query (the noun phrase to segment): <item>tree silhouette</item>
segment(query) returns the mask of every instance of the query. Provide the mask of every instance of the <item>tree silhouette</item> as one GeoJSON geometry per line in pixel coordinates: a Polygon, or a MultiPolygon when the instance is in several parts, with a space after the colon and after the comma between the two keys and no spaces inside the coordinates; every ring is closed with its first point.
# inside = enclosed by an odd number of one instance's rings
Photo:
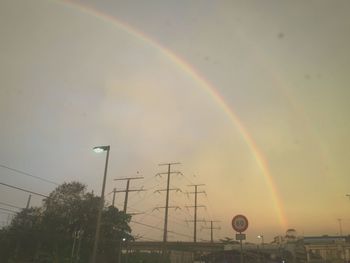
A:
{"type": "MultiPolygon", "coordinates": [[[[72,262],[88,262],[91,253],[96,226],[97,214],[100,198],[86,192],[86,186],[78,182],[72,182],[60,185],[50,193],[49,197],[43,200],[43,206],[34,208],[24,209],[14,217],[10,225],[0,232],[0,258],[7,262],[72,262]]],[[[128,240],[133,239],[131,235],[131,230],[128,224],[132,218],[114,207],[108,207],[103,210],[102,216],[101,231],[99,247],[99,257],[104,259],[103,262],[115,262],[120,245],[120,241],[124,238],[128,240]]]]}

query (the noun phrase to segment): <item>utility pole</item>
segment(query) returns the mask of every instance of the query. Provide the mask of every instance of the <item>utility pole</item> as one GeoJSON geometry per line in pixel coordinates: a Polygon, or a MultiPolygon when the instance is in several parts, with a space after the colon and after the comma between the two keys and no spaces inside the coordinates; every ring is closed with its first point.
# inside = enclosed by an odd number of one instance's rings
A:
{"type": "Polygon", "coordinates": [[[210,234],[211,232],[211,240],[210,238],[212,244],[214,241],[214,237],[213,239],[214,234],[213,233],[216,228],[218,230],[222,228],[218,227],[214,227],[214,223],[219,222],[221,222],[216,220],[211,220],[210,223],[210,227],[203,227],[200,229],[209,229],[211,230],[210,234]]]}
{"type": "MultiPolygon", "coordinates": [[[[118,181],[125,180],[127,181],[126,188],[125,190],[114,191],[114,194],[120,192],[125,192],[124,207],[123,211],[126,213],[127,209],[128,198],[129,192],[135,192],[146,191],[143,189],[138,189],[130,190],[129,188],[131,179],[132,180],[142,179],[145,177],[129,177],[125,178],[118,178],[113,180],[118,181]]],[[[113,202],[114,204],[114,201],[113,202]]]]}
{"type": "Polygon", "coordinates": [[[189,194],[194,194],[194,206],[186,206],[187,208],[192,207],[194,208],[194,221],[193,219],[194,225],[194,243],[196,243],[197,239],[197,208],[201,207],[205,207],[205,206],[197,204],[197,195],[200,194],[205,194],[205,192],[203,191],[198,191],[198,187],[200,186],[204,186],[204,184],[194,184],[192,185],[188,185],[189,187],[193,187],[195,188],[194,192],[189,192],[189,194]]]}
{"type": "Polygon", "coordinates": [[[340,218],[336,219],[338,220],[339,226],[339,236],[343,237],[341,236],[343,236],[342,229],[342,219],[340,218]]]}
{"type": "MultiPolygon", "coordinates": [[[[343,237],[342,226],[342,219],[340,218],[336,219],[338,220],[339,226],[339,235],[341,239],[343,237]]],[[[343,244],[341,242],[341,247],[343,255],[344,261],[345,263],[346,254],[345,249],[343,244]]]]}
{"type": "Polygon", "coordinates": [[[114,208],[115,204],[115,200],[116,192],[116,188],[113,189],[113,194],[112,205],[114,208]]]}
{"type": "Polygon", "coordinates": [[[165,206],[163,207],[158,207],[154,209],[158,209],[163,208],[165,209],[164,224],[163,241],[162,256],[164,261],[165,261],[166,253],[166,246],[168,230],[168,214],[169,208],[179,209],[179,207],[171,206],[169,206],[169,193],[174,190],[177,191],[182,191],[178,188],[170,189],[170,179],[172,174],[181,174],[181,172],[177,171],[171,171],[171,166],[175,165],[179,165],[181,163],[176,162],[174,163],[163,163],[158,165],[161,166],[165,166],[169,167],[167,172],[157,173],[156,176],[167,175],[167,185],[166,189],[157,190],[156,192],[166,191],[166,199],[165,206]]]}
{"type": "MultiPolygon", "coordinates": [[[[176,171],[171,171],[171,166],[174,165],[179,165],[180,163],[176,162],[178,163],[163,163],[158,165],[161,166],[168,166],[168,171],[166,172],[156,174],[159,176],[163,174],[166,174],[167,176],[167,188],[165,189],[158,190],[155,192],[166,191],[166,198],[165,209],[164,226],[163,241],[164,243],[167,242],[167,237],[168,217],[168,209],[171,208],[177,208],[175,207],[169,207],[169,192],[173,190],[180,191],[180,189],[170,189],[170,178],[172,174],[181,174],[180,172],[176,171]]],[[[161,208],[163,207],[159,207],[157,208],[161,208]]]]}
{"type": "Polygon", "coordinates": [[[27,202],[26,209],[28,209],[30,205],[31,199],[31,194],[29,194],[27,202]]]}

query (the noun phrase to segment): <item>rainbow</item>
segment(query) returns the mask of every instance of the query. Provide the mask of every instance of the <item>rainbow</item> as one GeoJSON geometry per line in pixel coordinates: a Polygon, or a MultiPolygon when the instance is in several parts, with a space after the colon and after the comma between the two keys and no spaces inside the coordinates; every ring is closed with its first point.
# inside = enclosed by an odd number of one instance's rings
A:
{"type": "Polygon", "coordinates": [[[299,128],[303,128],[303,132],[308,136],[309,143],[312,143],[312,146],[319,155],[320,159],[320,164],[324,164],[327,163],[326,151],[322,145],[321,141],[312,129],[310,123],[307,119],[305,111],[303,111],[303,106],[297,101],[293,95],[289,90],[292,90],[286,82],[282,79],[283,74],[281,70],[273,64],[273,61],[271,60],[271,56],[267,56],[265,52],[255,43],[249,40],[242,32],[238,31],[240,38],[244,40],[245,44],[250,46],[250,50],[254,53],[254,57],[256,62],[261,64],[268,71],[272,81],[276,84],[271,87],[278,86],[278,91],[285,98],[289,105],[288,105],[297,116],[300,123],[299,128]]]}
{"type": "Polygon", "coordinates": [[[257,164],[263,175],[271,194],[275,209],[280,225],[283,229],[287,229],[288,224],[278,190],[278,189],[271,174],[269,166],[261,151],[252,137],[247,130],[243,123],[232,108],[210,82],[206,79],[192,66],[186,61],[178,55],[158,42],[141,32],[127,24],[108,14],[100,12],[92,7],[85,4],[74,2],[70,0],[61,0],[63,1],[56,0],[60,3],[69,8],[71,8],[109,23],[113,23],[117,27],[133,37],[139,39],[160,52],[163,56],[167,58],[186,73],[208,93],[226,114],[238,130],[246,143],[254,157],[257,164]]]}

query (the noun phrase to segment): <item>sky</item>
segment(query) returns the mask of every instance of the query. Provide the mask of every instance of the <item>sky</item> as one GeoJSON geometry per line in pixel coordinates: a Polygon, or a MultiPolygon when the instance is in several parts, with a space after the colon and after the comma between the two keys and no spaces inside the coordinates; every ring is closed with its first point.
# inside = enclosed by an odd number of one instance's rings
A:
{"type": "MultiPolygon", "coordinates": [[[[258,242],[257,235],[264,235],[266,241],[271,241],[274,236],[283,235],[288,228],[295,228],[299,235],[339,234],[339,218],[344,235],[350,232],[349,172],[350,124],[349,118],[350,80],[350,33],[349,1],[308,0],[304,1],[279,1],[275,0],[225,1],[194,0],[190,1],[115,1],[1,0],[0,5],[0,144],[0,182],[47,194],[54,189],[55,185],[9,170],[5,166],[59,183],[76,180],[86,184],[88,190],[100,195],[105,158],[104,154],[96,155],[91,149],[98,145],[111,145],[106,192],[107,202],[111,202],[113,188],[124,189],[125,183],[112,179],[140,175],[145,179],[131,182],[132,189],[144,187],[147,191],[130,193],[128,211],[143,213],[134,216],[132,220],[160,228],[163,224],[164,210],[155,208],[165,206],[165,194],[155,192],[166,187],[166,178],[155,175],[167,171],[160,163],[181,162],[172,168],[183,173],[171,177],[171,188],[181,188],[182,192],[171,192],[169,205],[181,207],[170,211],[169,240],[192,240],[192,230],[193,208],[194,198],[190,184],[206,184],[198,189],[207,193],[198,195],[198,202],[207,208],[198,208],[198,219],[217,220],[215,238],[234,237],[230,219],[237,214],[245,214],[250,222],[246,237],[252,242],[258,242]]],[[[0,186],[0,201],[24,208],[28,197],[27,193],[0,186]]],[[[161,240],[163,232],[132,222],[133,233],[145,240],[161,240]]],[[[210,239],[209,224],[199,223],[198,241],[210,239]]],[[[0,217],[2,226],[10,221],[10,216],[2,211],[0,217]]],[[[117,193],[116,204],[122,210],[124,196],[117,193]]],[[[41,205],[41,197],[32,197],[32,205],[41,205]]]]}

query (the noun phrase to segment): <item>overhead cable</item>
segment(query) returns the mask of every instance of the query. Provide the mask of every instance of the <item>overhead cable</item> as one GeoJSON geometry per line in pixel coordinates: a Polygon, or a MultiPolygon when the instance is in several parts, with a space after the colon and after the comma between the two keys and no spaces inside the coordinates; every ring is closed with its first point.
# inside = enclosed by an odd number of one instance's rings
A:
{"type": "Polygon", "coordinates": [[[0,182],[0,185],[2,185],[15,189],[29,193],[40,196],[47,198],[51,198],[50,197],[39,193],[28,190],[18,187],[14,186],[4,183],[0,182]]]}
{"type": "Polygon", "coordinates": [[[39,180],[44,181],[51,184],[58,185],[59,185],[59,184],[53,181],[37,176],[31,174],[27,172],[26,172],[13,168],[10,167],[2,164],[0,164],[0,167],[13,171],[22,175],[28,176],[39,180]]]}

